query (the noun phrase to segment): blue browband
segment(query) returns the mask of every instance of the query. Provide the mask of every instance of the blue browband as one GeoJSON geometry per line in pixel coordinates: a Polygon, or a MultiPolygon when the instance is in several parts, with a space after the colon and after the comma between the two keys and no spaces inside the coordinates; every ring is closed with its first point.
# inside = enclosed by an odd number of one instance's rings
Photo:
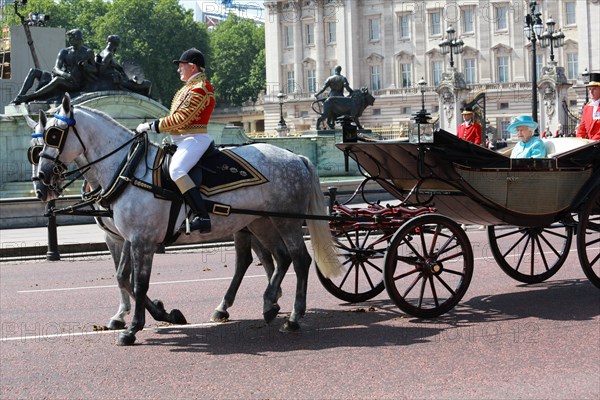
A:
{"type": "Polygon", "coordinates": [[[70,126],[74,126],[76,125],[76,121],[74,119],[67,117],[62,116],[57,114],[54,114],[54,118],[58,119],[66,123],[70,126]]]}
{"type": "Polygon", "coordinates": [[[32,139],[33,138],[36,138],[43,137],[44,134],[42,133],[35,133],[35,132],[31,134],[32,139]]]}

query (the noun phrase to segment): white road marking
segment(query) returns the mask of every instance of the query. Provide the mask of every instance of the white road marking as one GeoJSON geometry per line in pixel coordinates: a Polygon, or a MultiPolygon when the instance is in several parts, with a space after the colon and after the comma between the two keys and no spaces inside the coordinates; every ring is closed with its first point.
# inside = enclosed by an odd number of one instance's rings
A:
{"type": "MultiPolygon", "coordinates": [[[[21,294],[26,293],[42,293],[51,292],[72,291],[76,290],[99,289],[114,288],[119,287],[116,285],[106,285],[102,286],[88,286],[65,288],[44,289],[22,290],[16,292],[21,294]]],[[[160,282],[151,282],[150,285],[155,285],[176,284],[185,283],[204,282],[226,280],[231,280],[233,277],[224,277],[220,278],[195,279],[191,280],[168,281],[160,282]]],[[[243,278],[251,278],[266,277],[264,274],[262,275],[248,275],[243,278]]]]}
{"type": "MultiPolygon", "coordinates": [[[[101,331],[79,332],[70,332],[58,334],[38,335],[7,337],[0,338],[0,342],[22,341],[35,340],[41,341],[42,340],[47,340],[68,337],[68,338],[86,336],[113,334],[124,331],[125,330],[99,330],[101,331]]],[[[182,329],[204,327],[212,327],[222,324],[220,323],[211,322],[209,323],[202,323],[182,325],[173,325],[157,327],[147,327],[142,330],[148,331],[158,331],[170,329],[182,329]]]]}

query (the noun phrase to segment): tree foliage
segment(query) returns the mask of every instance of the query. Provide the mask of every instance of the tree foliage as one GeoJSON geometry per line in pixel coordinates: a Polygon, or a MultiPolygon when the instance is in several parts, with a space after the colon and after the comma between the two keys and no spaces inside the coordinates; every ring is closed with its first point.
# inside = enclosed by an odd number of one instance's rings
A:
{"type": "Polygon", "coordinates": [[[213,71],[212,82],[217,94],[218,100],[229,105],[238,106],[249,99],[256,100],[260,91],[264,89],[265,83],[265,49],[264,26],[257,26],[254,21],[240,18],[234,14],[230,14],[227,19],[216,27],[210,34],[210,40],[213,57],[211,64],[213,71]]]}
{"type": "Polygon", "coordinates": [[[182,8],[176,0],[113,0],[113,5],[109,11],[96,22],[96,37],[102,37],[105,43],[109,34],[116,34],[122,37],[121,47],[118,52],[123,60],[134,61],[142,65],[147,79],[151,80],[153,85],[152,94],[164,103],[168,103],[177,89],[181,86],[177,72],[177,67],[171,62],[180,56],[182,52],[191,47],[195,47],[199,49],[205,54],[206,58],[210,58],[208,33],[205,26],[194,22],[192,12],[182,8]]]}
{"type": "MultiPolygon", "coordinates": [[[[152,81],[152,96],[167,106],[176,91],[182,85],[172,61],[188,48],[195,47],[201,50],[206,58],[207,74],[217,93],[217,98],[228,105],[240,105],[249,98],[256,99],[265,85],[264,27],[258,26],[251,20],[242,19],[232,14],[211,33],[204,24],[193,22],[193,11],[184,9],[177,0],[29,0],[25,6],[19,5],[19,12],[26,18],[29,12],[40,12],[51,16],[46,26],[63,28],[67,30],[78,28],[83,31],[85,44],[98,53],[105,47],[107,37],[112,34],[119,35],[122,40],[116,56],[118,62],[135,62],[141,66],[147,79],[152,81]]],[[[7,23],[12,26],[22,23],[14,13],[11,5],[6,9],[7,23]]]]}

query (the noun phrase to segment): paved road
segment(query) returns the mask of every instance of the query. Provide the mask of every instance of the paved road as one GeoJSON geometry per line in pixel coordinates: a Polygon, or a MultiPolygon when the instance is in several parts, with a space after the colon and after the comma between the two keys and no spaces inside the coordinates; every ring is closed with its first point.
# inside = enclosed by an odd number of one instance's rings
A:
{"type": "Polygon", "coordinates": [[[468,232],[477,256],[473,280],[464,300],[451,312],[435,320],[418,320],[400,312],[384,293],[369,302],[352,305],[342,303],[324,290],[312,272],[309,287],[309,308],[300,334],[282,334],[277,331],[291,307],[295,281],[292,273],[284,280],[281,314],[271,326],[261,320],[261,295],[267,281],[259,265],[251,265],[227,324],[216,325],[206,322],[224,292],[232,273],[233,251],[228,247],[156,255],[150,297],[162,299],[168,308],[178,307],[187,316],[190,326],[163,326],[150,319],[147,328],[138,334],[138,345],[127,348],[115,346],[115,332],[93,332],[93,326],[105,324],[117,309],[118,301],[112,262],[105,257],[91,254],[87,257],[56,262],[37,261],[3,262],[0,268],[1,353],[0,376],[0,398],[89,398],[93,399],[176,398],[298,398],[302,399],[331,398],[505,399],[509,398],[598,399],[600,390],[600,292],[583,277],[574,250],[562,270],[544,284],[527,286],[510,279],[486,256],[487,246],[483,231],[468,232]]]}

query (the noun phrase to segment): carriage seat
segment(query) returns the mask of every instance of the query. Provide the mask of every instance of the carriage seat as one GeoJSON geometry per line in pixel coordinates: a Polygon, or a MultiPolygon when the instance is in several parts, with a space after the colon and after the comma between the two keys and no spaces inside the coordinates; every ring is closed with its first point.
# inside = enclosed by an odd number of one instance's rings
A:
{"type": "Polygon", "coordinates": [[[551,158],[557,155],[577,148],[590,143],[594,141],[586,139],[571,137],[563,137],[561,138],[542,139],[546,148],[547,158],[551,158]]]}

